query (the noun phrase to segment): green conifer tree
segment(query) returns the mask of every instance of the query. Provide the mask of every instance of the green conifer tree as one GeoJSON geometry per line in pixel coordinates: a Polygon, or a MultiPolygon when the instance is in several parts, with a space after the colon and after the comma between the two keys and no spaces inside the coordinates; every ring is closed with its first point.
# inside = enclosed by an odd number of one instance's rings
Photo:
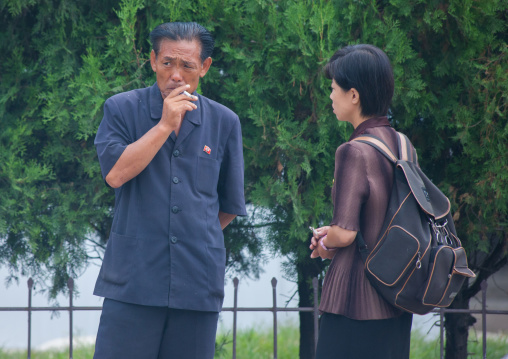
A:
{"type": "MultiPolygon", "coordinates": [[[[336,48],[355,43],[371,43],[385,50],[393,64],[396,88],[391,114],[394,127],[408,134],[418,150],[422,169],[451,197],[457,228],[478,277],[461,292],[452,306],[465,309],[482,281],[507,263],[508,170],[506,152],[508,135],[506,100],[508,92],[507,30],[508,0],[316,0],[195,0],[191,1],[133,0],[0,0],[0,14],[0,122],[0,264],[10,268],[13,279],[18,273],[48,280],[52,296],[64,289],[68,276],[76,277],[84,270],[90,258],[89,245],[105,246],[112,218],[113,193],[103,184],[93,144],[94,135],[102,116],[102,105],[108,96],[130,89],[152,85],[155,79],[149,65],[148,32],[159,23],[178,20],[200,22],[215,34],[217,46],[212,67],[200,86],[203,94],[229,106],[240,115],[243,130],[247,197],[252,215],[235,221],[227,230],[228,264],[233,269],[256,275],[261,243],[286,259],[287,275],[297,281],[300,306],[312,306],[311,278],[323,275],[326,263],[309,259],[307,226],[328,224],[331,218],[330,188],[333,181],[334,150],[347,139],[352,129],[336,120],[331,110],[329,83],[320,70],[336,48]]],[[[467,329],[473,321],[470,315],[447,315],[447,358],[467,358],[467,329]]],[[[312,317],[302,312],[300,356],[305,359],[314,357],[312,317]]]]}

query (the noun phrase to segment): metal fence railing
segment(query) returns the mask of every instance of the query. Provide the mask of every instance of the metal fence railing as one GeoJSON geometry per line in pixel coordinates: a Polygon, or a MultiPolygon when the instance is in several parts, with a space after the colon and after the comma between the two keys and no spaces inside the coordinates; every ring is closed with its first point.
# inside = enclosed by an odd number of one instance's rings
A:
{"type": "MultiPolygon", "coordinates": [[[[233,312],[233,343],[232,358],[236,359],[237,350],[236,346],[237,340],[237,316],[238,312],[273,312],[273,358],[277,359],[277,312],[312,312],[314,321],[314,344],[317,345],[318,333],[318,322],[319,314],[317,300],[313,307],[277,307],[277,279],[273,277],[271,281],[273,296],[273,305],[270,307],[238,307],[238,292],[239,278],[233,278],[234,290],[234,296],[233,307],[223,307],[223,312],[233,312]]],[[[69,312],[69,359],[73,359],[73,313],[77,311],[99,311],[103,308],[99,306],[73,306],[73,298],[74,282],[72,278],[68,279],[69,299],[69,306],[65,307],[36,307],[32,306],[32,291],[34,283],[31,277],[27,282],[28,286],[28,307],[0,307],[0,312],[28,312],[28,331],[27,358],[31,359],[31,349],[32,313],[42,311],[65,311],[69,312]]],[[[482,358],[486,359],[487,341],[487,315],[508,315],[508,310],[488,310],[486,302],[487,286],[487,281],[482,281],[481,286],[482,304],[481,309],[451,309],[443,308],[433,310],[440,315],[439,325],[440,329],[440,358],[444,359],[444,317],[445,313],[463,313],[480,314],[482,318],[482,334],[483,354],[482,358]]],[[[314,278],[312,283],[313,287],[314,298],[318,298],[318,279],[314,278]]]]}

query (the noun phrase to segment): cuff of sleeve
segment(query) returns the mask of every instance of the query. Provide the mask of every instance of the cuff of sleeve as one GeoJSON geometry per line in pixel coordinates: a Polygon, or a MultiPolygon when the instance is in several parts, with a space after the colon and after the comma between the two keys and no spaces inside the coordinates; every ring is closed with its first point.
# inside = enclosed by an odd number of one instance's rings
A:
{"type": "Polygon", "coordinates": [[[229,204],[221,204],[219,210],[225,213],[232,214],[239,216],[246,216],[247,212],[245,206],[238,205],[236,206],[229,204]]]}
{"type": "Polygon", "coordinates": [[[324,245],[323,240],[327,237],[326,235],[320,239],[319,242],[320,246],[326,251],[333,251],[337,249],[338,248],[329,248],[324,245]]]}

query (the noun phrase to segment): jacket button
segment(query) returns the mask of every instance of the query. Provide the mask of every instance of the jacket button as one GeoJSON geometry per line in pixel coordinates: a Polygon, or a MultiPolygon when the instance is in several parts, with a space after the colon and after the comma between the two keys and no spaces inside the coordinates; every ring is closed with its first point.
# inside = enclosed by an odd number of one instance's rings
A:
{"type": "Polygon", "coordinates": [[[172,212],[176,214],[176,212],[177,214],[180,210],[178,206],[173,206],[172,208],[172,212]]]}
{"type": "Polygon", "coordinates": [[[173,155],[174,157],[178,157],[180,155],[180,151],[177,149],[178,150],[174,150],[173,155]]]}
{"type": "Polygon", "coordinates": [[[179,178],[175,176],[176,177],[173,177],[172,181],[174,182],[172,183],[178,184],[179,182],[179,178]]]}
{"type": "Polygon", "coordinates": [[[176,236],[172,236],[170,240],[172,244],[173,243],[174,244],[178,242],[176,241],[178,241],[176,236]]]}

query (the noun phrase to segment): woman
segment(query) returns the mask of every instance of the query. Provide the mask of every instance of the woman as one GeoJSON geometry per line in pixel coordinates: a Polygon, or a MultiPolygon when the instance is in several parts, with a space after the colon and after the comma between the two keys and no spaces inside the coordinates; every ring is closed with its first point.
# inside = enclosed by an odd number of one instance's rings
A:
{"type": "Polygon", "coordinates": [[[351,140],[362,134],[372,134],[384,140],[394,153],[398,155],[396,133],[386,117],[394,90],[393,73],[387,56],[377,47],[370,45],[355,45],[339,49],[331,58],[325,68],[325,75],[332,80],[332,91],[330,96],[334,113],[339,121],[348,121],[355,128],[348,142],[341,145],[336,151],[334,181],[332,196],[334,208],[331,224],[317,229],[311,241],[312,256],[333,259],[324,280],[320,307],[321,317],[316,359],[340,358],[351,359],[398,359],[409,358],[410,333],[413,315],[401,311],[387,303],[370,284],[363,271],[364,266],[355,241],[357,231],[361,232],[369,248],[373,248],[382,226],[390,195],[393,179],[393,165],[374,148],[351,140]]]}

